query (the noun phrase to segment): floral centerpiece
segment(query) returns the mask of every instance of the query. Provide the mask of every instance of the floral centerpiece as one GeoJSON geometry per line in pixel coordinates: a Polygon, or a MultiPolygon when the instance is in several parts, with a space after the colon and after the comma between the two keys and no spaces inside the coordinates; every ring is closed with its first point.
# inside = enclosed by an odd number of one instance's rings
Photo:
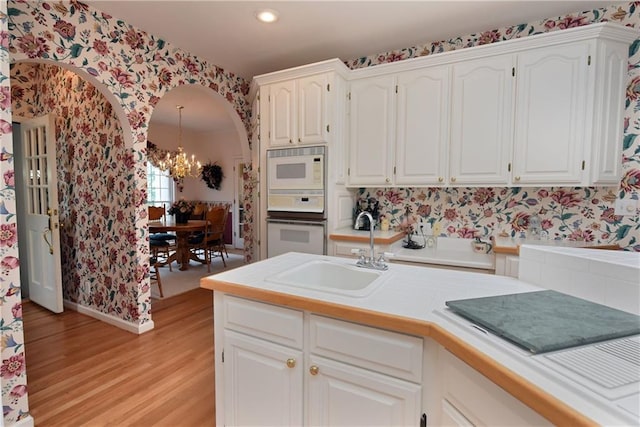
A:
{"type": "Polygon", "coordinates": [[[174,202],[170,207],[168,211],[169,215],[175,215],[176,223],[186,223],[193,212],[195,208],[194,204],[183,199],[174,202]]]}

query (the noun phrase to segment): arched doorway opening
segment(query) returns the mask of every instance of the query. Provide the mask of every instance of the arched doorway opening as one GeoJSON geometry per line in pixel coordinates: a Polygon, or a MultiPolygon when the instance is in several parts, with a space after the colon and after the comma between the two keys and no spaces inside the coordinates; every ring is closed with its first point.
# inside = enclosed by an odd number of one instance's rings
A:
{"type": "Polygon", "coordinates": [[[133,182],[127,176],[127,159],[130,151],[131,139],[129,130],[129,145],[126,141],[117,109],[97,87],[74,70],[45,62],[17,62],[11,69],[12,91],[12,108],[15,115],[27,118],[51,113],[56,116],[55,125],[59,208],[60,212],[63,297],[68,304],[87,307],[102,313],[111,313],[114,308],[127,306],[127,293],[117,289],[121,283],[135,283],[136,259],[128,261],[114,259],[115,254],[129,252],[131,243],[121,237],[134,227],[134,208],[128,201],[135,188],[133,182]]]}
{"type": "MultiPolygon", "coordinates": [[[[237,246],[236,240],[242,237],[238,231],[242,201],[239,197],[242,191],[233,180],[236,178],[234,168],[238,159],[249,159],[250,153],[247,134],[244,125],[227,100],[211,89],[197,84],[185,84],[171,89],[157,102],[151,115],[148,134],[148,174],[153,174],[148,178],[147,205],[164,205],[167,209],[173,200],[183,199],[198,204],[210,205],[217,204],[228,204],[230,208],[228,219],[228,231],[225,235],[225,243],[229,249],[237,246]],[[222,170],[224,177],[218,188],[211,188],[202,176],[186,177],[166,192],[166,181],[172,182],[160,168],[156,168],[167,151],[171,152],[176,150],[180,143],[188,156],[192,156],[204,165],[218,165],[222,170]],[[178,129],[179,115],[177,106],[182,106],[181,115],[182,130],[178,129]],[[171,194],[171,200],[166,200],[167,194],[171,194]]],[[[171,274],[165,267],[160,269],[164,289],[168,288],[165,282],[175,280],[179,276],[192,283],[193,287],[197,287],[199,278],[194,271],[176,273],[175,263],[171,274]]],[[[212,267],[211,273],[205,268],[202,275],[213,274],[217,268],[212,267]]],[[[158,290],[152,286],[152,297],[159,297],[158,290]]],[[[198,263],[192,262],[191,270],[197,269],[198,263]]],[[[165,295],[171,296],[172,292],[167,293],[165,289],[165,295]]],[[[183,283],[180,288],[185,289],[183,283]]]]}

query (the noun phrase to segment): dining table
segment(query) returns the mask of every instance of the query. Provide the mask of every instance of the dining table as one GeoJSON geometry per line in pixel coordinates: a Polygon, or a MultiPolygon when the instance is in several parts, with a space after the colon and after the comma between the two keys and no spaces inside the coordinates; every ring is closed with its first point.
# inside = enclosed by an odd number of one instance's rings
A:
{"type": "Polygon", "coordinates": [[[189,220],[185,223],[177,223],[172,217],[158,221],[148,221],[149,233],[158,233],[175,232],[176,236],[176,251],[170,255],[166,262],[167,264],[176,261],[180,264],[180,271],[188,270],[190,261],[193,260],[205,264],[206,260],[199,257],[189,249],[188,240],[189,236],[194,232],[206,230],[207,220],[189,220]]]}

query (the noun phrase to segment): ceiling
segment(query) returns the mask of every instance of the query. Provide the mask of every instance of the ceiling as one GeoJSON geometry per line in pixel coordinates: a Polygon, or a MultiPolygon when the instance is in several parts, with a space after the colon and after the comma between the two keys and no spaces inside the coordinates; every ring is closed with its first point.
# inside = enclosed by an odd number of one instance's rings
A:
{"type": "MultiPolygon", "coordinates": [[[[300,1],[130,0],[84,0],[94,7],[225,69],[248,79],[261,74],[332,58],[351,59],[503,27],[621,3],[608,1],[529,1],[525,0],[503,1],[341,1],[313,0],[300,1]],[[279,20],[272,24],[260,23],[253,14],[263,7],[279,11],[279,20]]],[[[220,108],[214,109],[212,98],[206,93],[174,89],[160,101],[151,119],[177,123],[176,103],[183,104],[183,127],[201,130],[221,129],[231,126],[228,114],[220,108]]]]}

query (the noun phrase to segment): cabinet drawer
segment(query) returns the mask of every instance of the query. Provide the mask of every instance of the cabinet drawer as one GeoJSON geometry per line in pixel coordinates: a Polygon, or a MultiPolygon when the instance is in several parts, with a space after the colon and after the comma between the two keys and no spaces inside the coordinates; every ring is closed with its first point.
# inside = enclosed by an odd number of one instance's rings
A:
{"type": "Polygon", "coordinates": [[[303,344],[303,312],[263,303],[225,295],[224,300],[224,328],[250,335],[291,347],[301,349],[303,344]]]}
{"type": "Polygon", "coordinates": [[[310,351],[315,354],[320,355],[342,362],[347,363],[417,383],[422,383],[422,362],[423,342],[421,338],[406,335],[319,316],[310,315],[310,351]]]}

